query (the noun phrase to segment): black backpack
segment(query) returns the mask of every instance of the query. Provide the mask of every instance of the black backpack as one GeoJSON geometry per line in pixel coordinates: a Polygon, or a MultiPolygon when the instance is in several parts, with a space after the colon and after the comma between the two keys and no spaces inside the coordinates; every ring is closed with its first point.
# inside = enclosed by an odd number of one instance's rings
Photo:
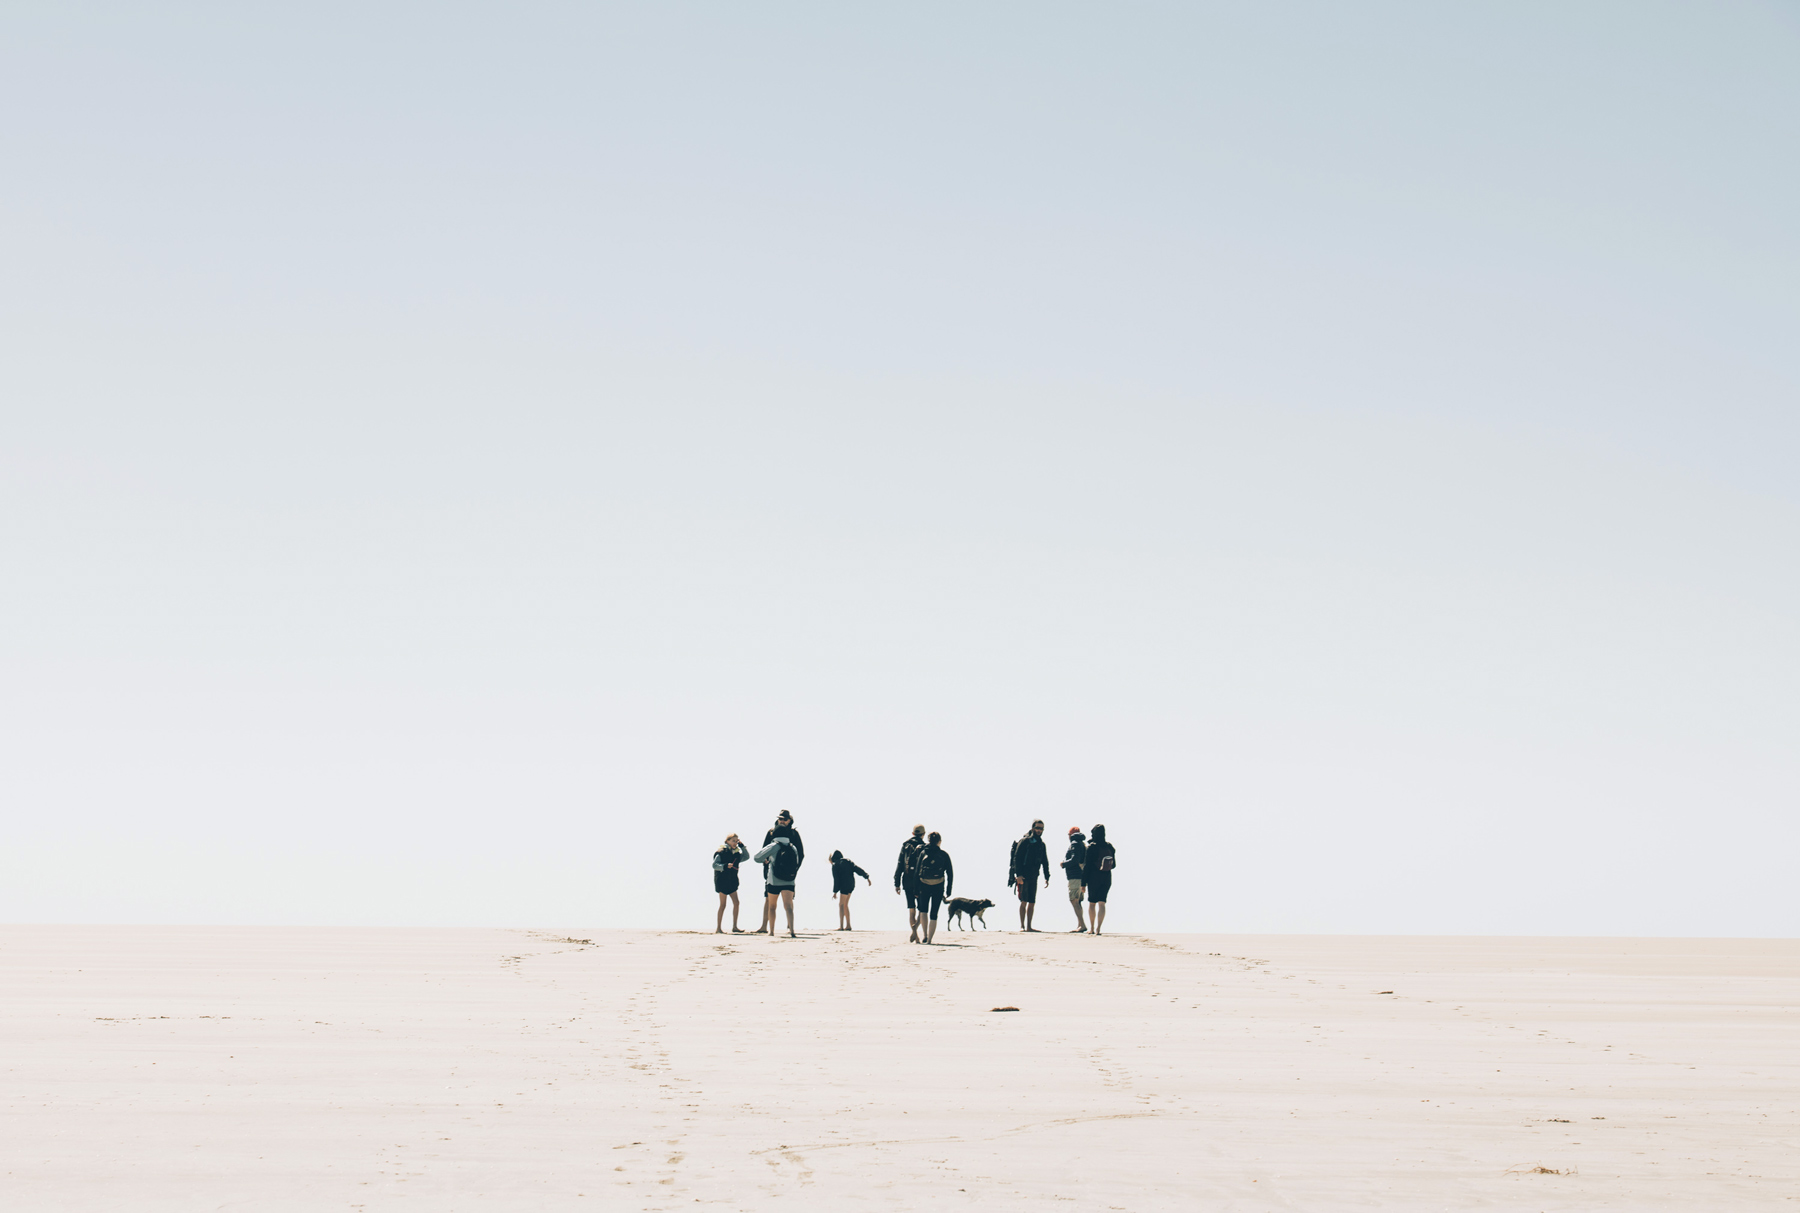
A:
{"type": "Polygon", "coordinates": [[[1013,841],[1012,848],[1012,867],[1015,875],[1029,879],[1035,879],[1036,874],[1041,868],[1036,856],[1042,847],[1041,841],[1028,836],[1013,841]],[[1031,846],[1035,842],[1037,847],[1031,846]]]}
{"type": "Polygon", "coordinates": [[[945,869],[943,851],[927,848],[920,848],[917,854],[917,874],[921,880],[934,880],[943,876],[945,869]]]}
{"type": "Polygon", "coordinates": [[[922,840],[915,837],[907,839],[903,844],[901,853],[902,867],[905,875],[915,877],[919,875],[920,856],[924,849],[925,845],[922,840]]]}
{"type": "Polygon", "coordinates": [[[796,877],[799,864],[798,852],[791,840],[783,840],[787,843],[778,850],[771,863],[771,876],[773,880],[790,881],[796,877]]]}

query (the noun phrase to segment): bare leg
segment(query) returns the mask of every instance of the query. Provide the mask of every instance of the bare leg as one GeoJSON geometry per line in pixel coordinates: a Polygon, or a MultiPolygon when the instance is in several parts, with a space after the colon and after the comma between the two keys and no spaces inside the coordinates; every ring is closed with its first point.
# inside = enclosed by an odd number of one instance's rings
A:
{"type": "Polygon", "coordinates": [[[1024,930],[1029,931],[1034,931],[1035,902],[1022,903],[1024,930]]]}
{"type": "Polygon", "coordinates": [[[920,915],[916,907],[909,907],[909,922],[911,930],[910,942],[919,942],[920,915]]]}
{"type": "Polygon", "coordinates": [[[763,914],[763,921],[757,933],[765,933],[773,935],[778,895],[771,893],[766,896],[763,914]]]}
{"type": "Polygon", "coordinates": [[[783,889],[781,896],[781,900],[785,909],[789,936],[795,937],[793,898],[794,894],[792,889],[783,889]]]}
{"type": "Polygon", "coordinates": [[[740,901],[738,892],[733,892],[730,896],[732,910],[733,924],[732,933],[741,933],[739,923],[740,901]]]}
{"type": "Polygon", "coordinates": [[[1106,914],[1106,902],[1093,903],[1091,910],[1093,921],[1092,932],[1097,935],[1101,933],[1101,927],[1106,914]]]}
{"type": "Polygon", "coordinates": [[[1083,909],[1082,892],[1078,889],[1070,895],[1070,900],[1077,919],[1078,925],[1074,933],[1079,933],[1088,931],[1083,909]]]}
{"type": "MultiPolygon", "coordinates": [[[[1022,931],[1028,929],[1027,903],[1020,901],[1018,908],[1019,925],[1022,931]]],[[[1022,888],[1015,879],[1015,892],[1021,892],[1022,888]]]]}
{"type": "Polygon", "coordinates": [[[729,894],[719,893],[719,900],[715,928],[715,933],[722,933],[722,926],[723,916],[729,894]]]}

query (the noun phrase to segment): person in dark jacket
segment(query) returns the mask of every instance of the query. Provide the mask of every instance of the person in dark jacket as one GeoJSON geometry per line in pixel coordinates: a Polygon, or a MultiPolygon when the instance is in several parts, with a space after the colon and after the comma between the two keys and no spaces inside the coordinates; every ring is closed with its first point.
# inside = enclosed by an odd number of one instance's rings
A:
{"type": "Polygon", "coordinates": [[[1067,879],[1068,895],[1077,917],[1078,925],[1071,933],[1085,933],[1088,929],[1083,907],[1085,884],[1085,864],[1086,846],[1085,837],[1078,826],[1069,829],[1069,843],[1061,867],[1067,879]]]}
{"type": "Polygon", "coordinates": [[[918,877],[921,887],[918,909],[924,931],[924,943],[933,943],[940,907],[953,892],[954,872],[950,856],[940,848],[941,835],[934,831],[928,837],[918,859],[918,877]]]}
{"type": "Polygon", "coordinates": [[[1038,878],[1040,869],[1047,887],[1049,883],[1050,875],[1046,848],[1042,838],[1044,827],[1043,820],[1035,820],[1026,834],[1012,844],[1009,862],[1008,884],[1014,887],[1020,900],[1019,911],[1021,930],[1029,932],[1037,930],[1033,925],[1038,878]]]}
{"type": "Polygon", "coordinates": [[[830,857],[833,877],[833,893],[838,898],[840,924],[838,930],[852,930],[849,907],[850,897],[854,890],[854,880],[857,875],[863,877],[866,884],[872,884],[868,873],[843,855],[841,851],[834,851],[830,857]]]}
{"type": "Polygon", "coordinates": [[[925,827],[920,824],[914,826],[912,834],[900,848],[894,875],[894,885],[896,894],[904,893],[912,932],[909,942],[918,943],[921,922],[918,904],[921,888],[917,878],[917,859],[925,844],[925,827]]]}
{"type": "Polygon", "coordinates": [[[793,819],[789,811],[783,810],[765,836],[764,845],[765,850],[778,838],[786,838],[791,844],[795,854],[791,874],[784,863],[778,879],[773,858],[764,863],[765,883],[765,902],[763,927],[756,933],[776,934],[777,905],[784,902],[790,937],[794,935],[793,895],[799,867],[804,861],[804,846],[798,831],[793,828],[793,819]]]}
{"type": "Polygon", "coordinates": [[[722,845],[714,851],[712,864],[716,891],[719,896],[719,901],[715,933],[723,933],[722,921],[728,897],[733,915],[732,933],[742,933],[738,924],[740,907],[739,890],[739,866],[750,859],[750,853],[735,833],[727,837],[722,845]]]}
{"type": "Polygon", "coordinates": [[[1106,911],[1106,905],[1116,861],[1115,846],[1106,840],[1105,825],[1096,824],[1092,830],[1092,839],[1087,848],[1084,863],[1084,872],[1092,921],[1092,934],[1100,934],[1106,911]]]}

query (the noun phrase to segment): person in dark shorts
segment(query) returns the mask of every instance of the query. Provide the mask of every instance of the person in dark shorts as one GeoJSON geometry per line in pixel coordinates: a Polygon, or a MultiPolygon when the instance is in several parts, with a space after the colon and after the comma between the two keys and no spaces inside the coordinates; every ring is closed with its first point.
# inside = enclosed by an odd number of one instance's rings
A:
{"type": "Polygon", "coordinates": [[[778,816],[775,824],[765,835],[764,850],[757,855],[765,864],[765,893],[764,928],[772,937],[776,932],[777,904],[785,904],[789,936],[795,937],[793,904],[794,890],[799,868],[804,860],[804,846],[798,831],[794,829],[792,815],[784,810],[778,816]],[[791,845],[787,848],[768,850],[779,839],[784,839],[791,845]]]}
{"type": "Polygon", "coordinates": [[[1087,847],[1084,863],[1084,873],[1092,922],[1092,934],[1099,935],[1106,913],[1106,903],[1112,881],[1112,873],[1116,865],[1116,850],[1106,839],[1105,825],[1096,824],[1092,830],[1092,838],[1087,847]]]}
{"type": "Polygon", "coordinates": [[[901,846],[893,879],[896,895],[904,892],[908,912],[911,935],[909,942],[918,943],[921,920],[918,910],[918,900],[921,890],[917,877],[917,865],[918,855],[925,845],[925,827],[921,824],[914,826],[912,834],[901,846]]]}
{"type": "Polygon", "coordinates": [[[1077,917],[1078,925],[1071,933],[1085,933],[1088,929],[1083,907],[1083,900],[1085,888],[1085,862],[1086,846],[1085,837],[1078,827],[1071,827],[1069,831],[1069,844],[1061,865],[1067,879],[1068,895],[1077,917]]]}
{"type": "Polygon", "coordinates": [[[734,832],[727,837],[722,845],[714,851],[712,864],[714,875],[715,892],[719,893],[719,901],[715,933],[723,933],[722,922],[727,900],[729,897],[733,918],[732,933],[742,933],[738,923],[740,907],[739,893],[739,866],[750,859],[750,854],[734,832]]]}
{"type": "Polygon", "coordinates": [[[1050,877],[1046,847],[1042,838],[1044,827],[1043,820],[1035,820],[1026,834],[1012,844],[1009,862],[1008,884],[1015,888],[1020,900],[1019,911],[1021,930],[1031,932],[1037,930],[1033,925],[1038,878],[1040,869],[1047,887],[1050,877]]]}
{"type": "Polygon", "coordinates": [[[950,856],[940,848],[941,835],[934,831],[928,837],[918,859],[918,878],[920,885],[918,911],[924,931],[924,943],[933,943],[940,907],[953,891],[954,871],[950,856]]]}
{"type": "Polygon", "coordinates": [[[858,875],[864,878],[866,884],[872,884],[868,874],[852,861],[844,857],[841,851],[834,851],[830,857],[833,877],[833,893],[838,898],[840,924],[838,930],[852,930],[849,907],[850,897],[854,890],[854,880],[858,875]]]}

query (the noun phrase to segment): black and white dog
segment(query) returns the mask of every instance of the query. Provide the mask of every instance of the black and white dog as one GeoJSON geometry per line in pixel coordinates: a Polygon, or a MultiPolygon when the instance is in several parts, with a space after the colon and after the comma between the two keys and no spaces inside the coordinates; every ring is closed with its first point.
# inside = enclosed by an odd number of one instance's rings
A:
{"type": "Polygon", "coordinates": [[[965,914],[971,923],[978,921],[986,929],[984,912],[995,904],[991,900],[963,898],[959,897],[950,900],[948,904],[950,923],[959,925],[959,929],[972,929],[972,927],[962,927],[959,921],[965,914]]]}

